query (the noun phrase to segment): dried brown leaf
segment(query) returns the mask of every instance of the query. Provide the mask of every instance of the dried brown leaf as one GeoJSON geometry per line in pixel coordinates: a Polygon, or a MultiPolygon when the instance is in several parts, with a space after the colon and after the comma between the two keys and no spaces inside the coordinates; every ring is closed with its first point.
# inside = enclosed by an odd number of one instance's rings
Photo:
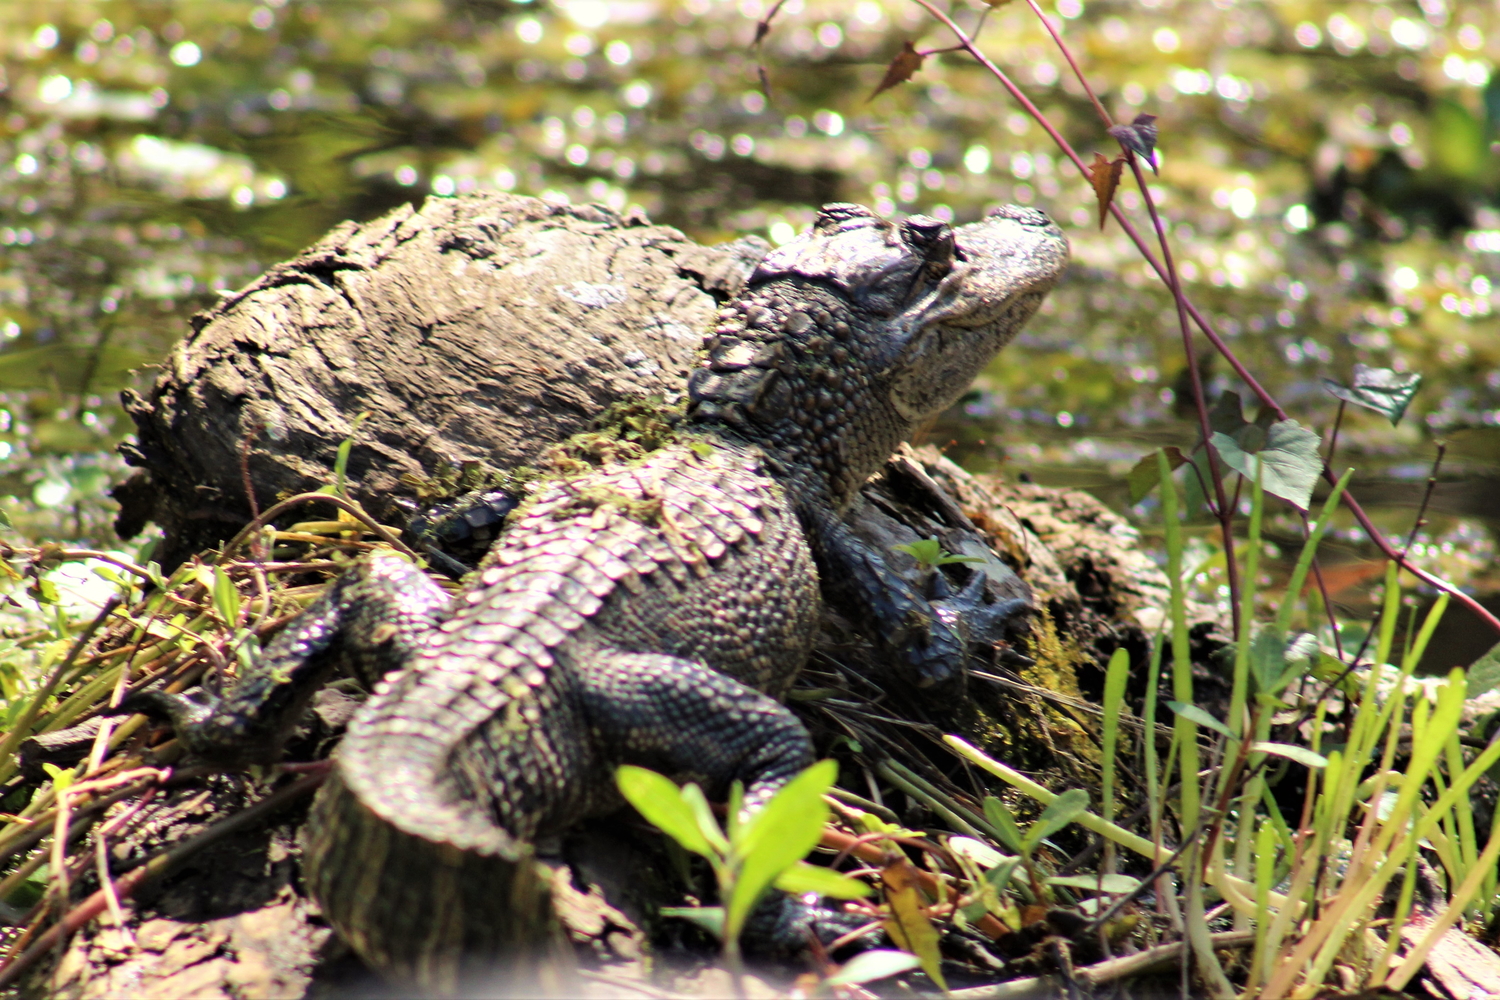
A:
{"type": "Polygon", "coordinates": [[[768,34],[773,20],[777,15],[786,0],[778,0],[764,18],[757,22],[755,37],[751,44],[752,49],[760,45],[764,37],[768,34]]]}
{"type": "Polygon", "coordinates": [[[1089,176],[1098,200],[1101,231],[1106,222],[1111,204],[1121,178],[1124,163],[1123,156],[1111,160],[1096,151],[1094,162],[1089,169],[1089,176]]]}
{"type": "Polygon", "coordinates": [[[941,972],[940,934],[928,916],[925,900],[920,890],[917,869],[904,856],[882,871],[882,881],[891,916],[884,926],[888,934],[897,946],[917,956],[924,971],[946,992],[946,985],[941,972]]]}
{"type": "Polygon", "coordinates": [[[910,40],[903,42],[903,48],[891,61],[881,82],[870,95],[867,101],[872,100],[881,93],[907,81],[922,67],[926,55],[917,51],[910,40]]]}

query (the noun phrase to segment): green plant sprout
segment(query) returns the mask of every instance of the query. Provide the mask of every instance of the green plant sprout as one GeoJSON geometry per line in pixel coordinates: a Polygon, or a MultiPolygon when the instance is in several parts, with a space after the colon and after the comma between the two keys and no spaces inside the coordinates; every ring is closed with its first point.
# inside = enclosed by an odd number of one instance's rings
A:
{"type": "Polygon", "coordinates": [[[937,537],[922,539],[908,544],[894,545],[893,549],[910,555],[917,561],[919,569],[925,572],[944,565],[963,563],[982,563],[986,561],[982,556],[965,555],[950,553],[943,549],[937,537]]]}
{"type": "Polygon", "coordinates": [[[690,919],[714,933],[722,940],[726,965],[737,975],[742,966],[739,939],[746,921],[762,894],[772,886],[797,895],[811,892],[841,900],[867,897],[872,891],[867,884],[824,867],[809,864],[802,859],[819,843],[830,811],[823,797],[837,778],[837,763],[829,759],[816,763],[787,783],[760,809],[745,815],[742,787],[736,782],[731,792],[726,829],[721,829],[701,788],[691,783],[679,787],[665,776],[643,768],[626,765],[617,771],[617,784],[627,801],[647,819],[685,849],[707,859],[716,877],[721,907],[670,908],[663,913],[690,919]]]}

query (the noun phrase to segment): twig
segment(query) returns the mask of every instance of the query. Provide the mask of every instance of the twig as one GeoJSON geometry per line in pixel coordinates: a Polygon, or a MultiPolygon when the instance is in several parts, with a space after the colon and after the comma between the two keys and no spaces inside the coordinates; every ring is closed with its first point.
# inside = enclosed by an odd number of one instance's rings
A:
{"type": "Polygon", "coordinates": [[[303,503],[320,502],[330,503],[354,517],[380,539],[411,558],[418,558],[417,554],[407,546],[385,526],[378,523],[359,505],[336,495],[316,492],[309,492],[295,496],[276,504],[247,524],[221,551],[217,563],[222,565],[233,552],[254,534],[285,511],[303,503]]]}
{"type": "MultiPolygon", "coordinates": [[[[1129,977],[1143,975],[1182,960],[1186,943],[1180,941],[1147,949],[1143,951],[1072,970],[1073,981],[1084,986],[1100,986],[1129,977]]],[[[1019,1000],[1023,997],[1055,997],[1060,982],[1057,976],[1019,979],[993,985],[951,991],[948,996],[954,1000],[1019,1000]]],[[[1237,949],[1254,945],[1254,931],[1231,931],[1211,934],[1211,942],[1214,949],[1237,949]]]]}
{"type": "MultiPolygon", "coordinates": [[[[265,818],[289,803],[315,790],[325,780],[322,774],[307,776],[272,794],[258,803],[215,824],[193,838],[154,856],[143,864],[119,877],[114,884],[117,899],[127,898],[148,881],[167,872],[188,857],[212,843],[265,818]]],[[[38,959],[104,911],[108,905],[106,890],[100,889],[73,909],[39,937],[20,955],[0,967],[0,988],[9,986],[38,959]]]]}

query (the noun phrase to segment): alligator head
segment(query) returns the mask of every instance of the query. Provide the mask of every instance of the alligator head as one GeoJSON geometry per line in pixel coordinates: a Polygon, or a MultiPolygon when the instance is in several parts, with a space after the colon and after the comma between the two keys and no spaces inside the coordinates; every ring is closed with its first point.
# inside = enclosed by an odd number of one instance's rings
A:
{"type": "Polygon", "coordinates": [[[931,217],[913,216],[896,225],[859,206],[838,203],[824,207],[809,231],[763,258],[740,298],[725,308],[702,365],[689,381],[693,416],[760,445],[796,480],[842,505],[919,424],[952,404],[1035,311],[1066,266],[1069,251],[1061,231],[1040,211],[1010,206],[998,209],[984,220],[955,228],[931,217]]]}

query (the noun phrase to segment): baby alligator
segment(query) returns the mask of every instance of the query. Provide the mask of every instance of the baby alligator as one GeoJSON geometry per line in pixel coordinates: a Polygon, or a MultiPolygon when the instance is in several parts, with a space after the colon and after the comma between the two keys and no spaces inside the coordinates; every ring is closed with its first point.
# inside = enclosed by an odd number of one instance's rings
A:
{"type": "Polygon", "coordinates": [[[307,884],[328,920],[371,966],[430,988],[452,988],[464,971],[501,960],[535,959],[556,939],[546,885],[530,858],[533,839],[620,805],[612,774],[624,762],[699,782],[712,796],[740,779],[752,810],[813,759],[809,736],[780,700],[809,654],[820,613],[819,571],[862,596],[878,633],[901,650],[917,683],[940,681],[962,667],[967,620],[1012,615],[1018,602],[984,603],[982,573],[960,593],[934,602],[900,589],[880,558],[843,527],[839,512],[915,426],[952,403],[1036,309],[1067,263],[1066,240],[1041,212],[1010,207],[958,229],[924,216],[892,225],[857,205],[825,206],[810,231],[764,257],[740,298],[725,307],[691,383],[686,435],[655,452],[535,486],[460,596],[451,597],[408,561],[387,550],[347,573],[269,645],[258,666],[221,700],[151,694],[131,705],[169,717],[189,750],[228,765],[275,758],[318,684],[342,661],[373,687],[354,717],[309,819],[304,858],[307,884]]]}

